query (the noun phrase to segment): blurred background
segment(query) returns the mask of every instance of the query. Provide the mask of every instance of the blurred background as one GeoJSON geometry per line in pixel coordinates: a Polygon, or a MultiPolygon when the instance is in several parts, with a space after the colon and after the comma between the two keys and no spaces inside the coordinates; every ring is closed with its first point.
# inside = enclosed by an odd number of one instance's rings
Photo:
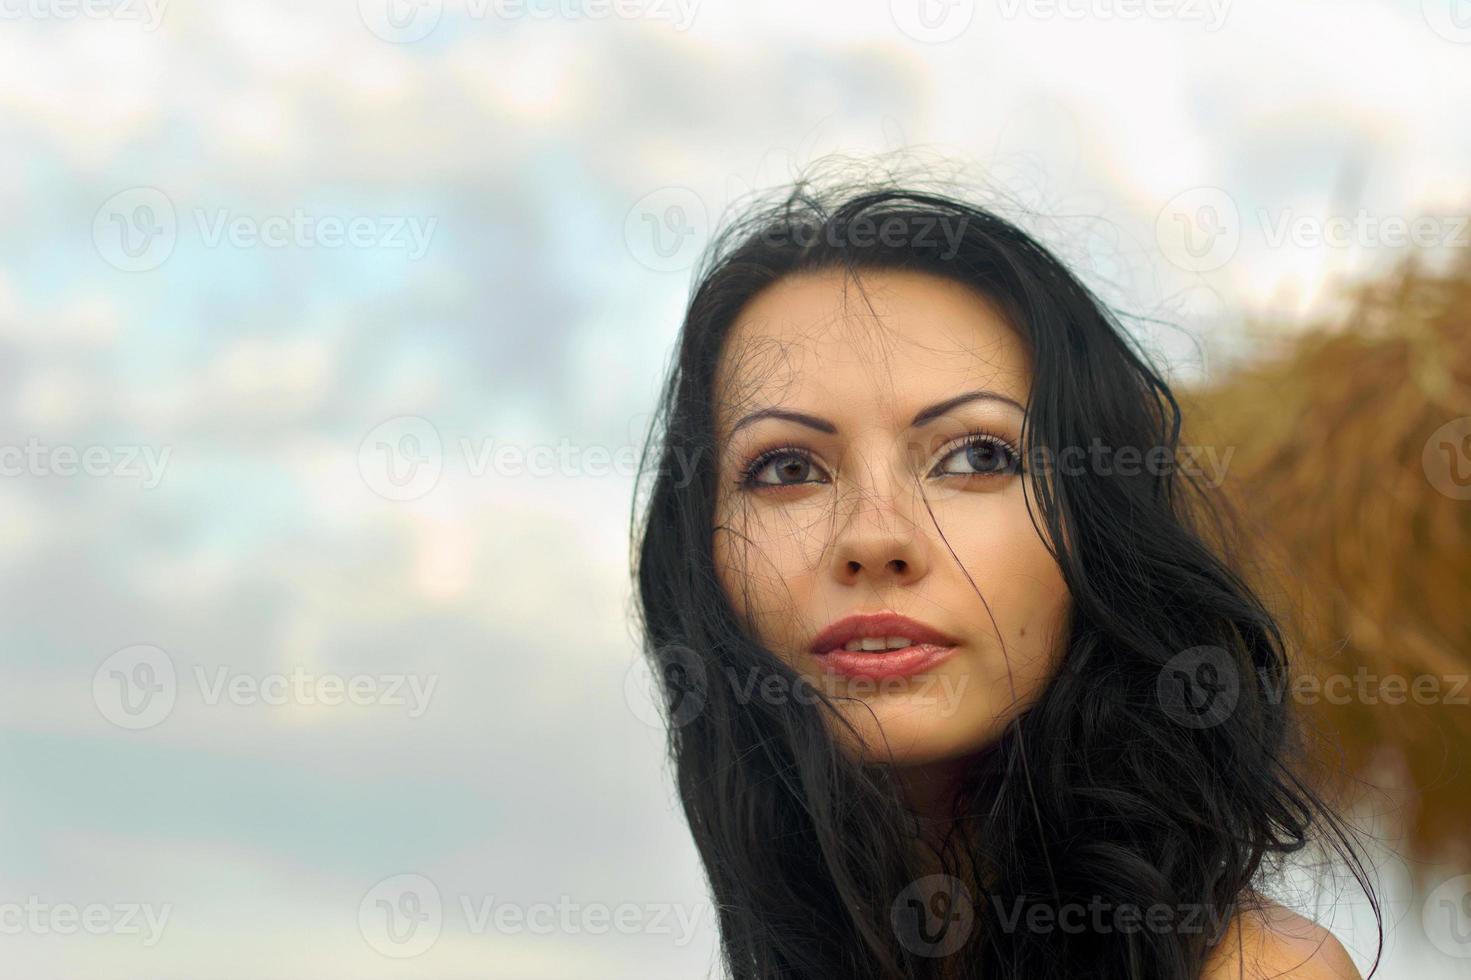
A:
{"type": "MultiPolygon", "coordinates": [[[[1437,0],[880,0],[797,4],[738,0],[0,0],[0,978],[686,978],[716,975],[714,915],[664,768],[663,734],[629,623],[628,533],[635,464],[700,250],[732,204],[835,155],[935,166],[1037,233],[1076,267],[1194,400],[1208,444],[1240,451],[1221,473],[1259,517],[1296,587],[1272,595],[1301,616],[1309,662],[1341,676],[1431,678],[1434,698],[1384,699],[1381,681],[1355,681],[1347,701],[1312,704],[1313,715],[1369,788],[1358,805],[1386,897],[1386,977],[1471,977],[1471,846],[1464,767],[1470,754],[1471,270],[1471,1],[1437,0]]],[[[1329,871],[1326,892],[1305,885],[1283,898],[1330,925],[1365,969],[1376,939],[1361,896],[1329,871]]]]}

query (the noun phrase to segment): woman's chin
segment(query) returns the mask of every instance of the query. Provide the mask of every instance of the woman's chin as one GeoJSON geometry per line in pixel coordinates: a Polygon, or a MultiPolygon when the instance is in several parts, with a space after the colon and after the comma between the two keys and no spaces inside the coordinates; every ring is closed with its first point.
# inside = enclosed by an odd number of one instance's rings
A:
{"type": "Polygon", "coordinates": [[[847,755],[864,763],[907,768],[929,766],[973,757],[995,741],[1002,727],[1000,721],[958,717],[943,718],[901,703],[864,702],[860,704],[844,703],[839,709],[853,730],[840,723],[835,726],[835,737],[847,755]]]}

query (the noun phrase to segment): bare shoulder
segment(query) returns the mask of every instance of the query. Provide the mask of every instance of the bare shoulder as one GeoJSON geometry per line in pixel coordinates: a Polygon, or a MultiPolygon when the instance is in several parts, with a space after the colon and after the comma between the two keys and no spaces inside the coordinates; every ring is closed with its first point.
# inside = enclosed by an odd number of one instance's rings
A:
{"type": "Polygon", "coordinates": [[[1315,922],[1275,902],[1265,899],[1262,909],[1246,909],[1234,918],[1208,960],[1202,980],[1265,980],[1270,977],[1291,980],[1364,980],[1345,949],[1332,933],[1315,922]]]}

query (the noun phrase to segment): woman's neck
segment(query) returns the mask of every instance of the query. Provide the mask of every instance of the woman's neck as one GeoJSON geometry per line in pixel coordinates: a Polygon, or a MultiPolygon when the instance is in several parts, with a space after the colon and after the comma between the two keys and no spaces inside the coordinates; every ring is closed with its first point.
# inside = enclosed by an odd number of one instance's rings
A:
{"type": "Polygon", "coordinates": [[[963,785],[965,775],[975,763],[971,757],[965,757],[917,766],[904,767],[896,772],[907,808],[914,818],[921,846],[917,855],[921,868],[927,873],[936,873],[942,870],[940,855],[961,829],[956,826],[963,810],[957,806],[957,796],[963,785]]]}

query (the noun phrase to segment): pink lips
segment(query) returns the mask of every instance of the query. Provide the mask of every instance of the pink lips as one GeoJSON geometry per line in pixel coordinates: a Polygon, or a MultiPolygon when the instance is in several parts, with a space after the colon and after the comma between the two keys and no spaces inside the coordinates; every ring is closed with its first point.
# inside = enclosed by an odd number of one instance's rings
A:
{"type": "Polygon", "coordinates": [[[818,634],[810,648],[825,669],[848,676],[879,679],[911,676],[932,669],[950,657],[958,647],[955,639],[924,624],[893,612],[850,616],[835,622],[818,634]],[[902,649],[867,652],[842,649],[849,641],[865,637],[884,637],[901,636],[911,640],[911,645],[902,649]]]}

